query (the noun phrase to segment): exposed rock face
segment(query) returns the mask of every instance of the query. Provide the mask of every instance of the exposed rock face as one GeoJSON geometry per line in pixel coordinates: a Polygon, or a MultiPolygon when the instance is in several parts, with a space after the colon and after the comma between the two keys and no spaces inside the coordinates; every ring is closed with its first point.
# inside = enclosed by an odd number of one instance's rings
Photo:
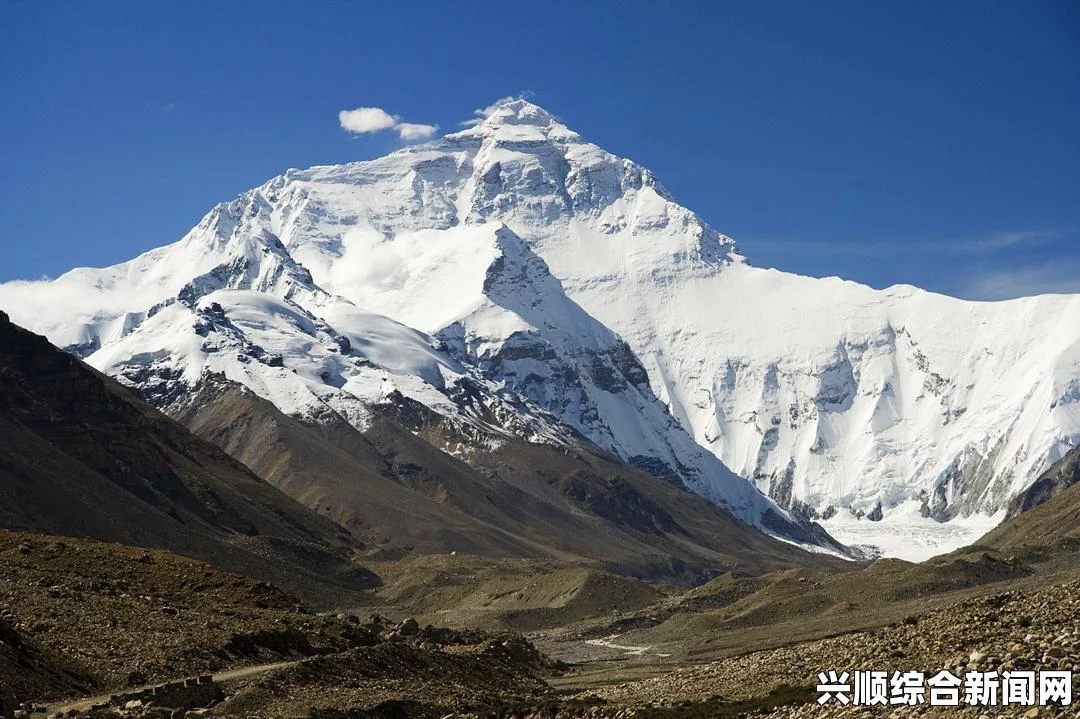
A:
{"type": "Polygon", "coordinates": [[[1016,516],[1046,502],[1060,494],[1075,484],[1080,483],[1080,446],[1072,450],[1040,476],[1030,487],[1014,498],[1009,507],[1009,517],[1016,516]]]}
{"type": "Polygon", "coordinates": [[[1061,550],[1070,551],[1080,546],[1080,452],[1073,450],[1038,479],[1030,489],[1016,498],[1009,509],[1012,515],[977,542],[995,547],[1004,551],[1054,555],[1061,550]]]}

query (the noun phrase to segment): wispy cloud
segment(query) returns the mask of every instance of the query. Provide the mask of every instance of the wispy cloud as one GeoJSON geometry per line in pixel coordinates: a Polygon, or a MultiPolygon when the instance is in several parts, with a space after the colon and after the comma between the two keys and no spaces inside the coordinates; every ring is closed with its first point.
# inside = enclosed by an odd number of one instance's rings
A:
{"type": "Polygon", "coordinates": [[[1025,266],[1017,266],[985,272],[972,277],[961,291],[960,296],[968,299],[987,300],[1009,299],[1040,294],[1065,294],[1080,293],[1080,261],[1059,259],[1025,266]]]}
{"type": "Polygon", "coordinates": [[[342,129],[352,134],[367,134],[389,129],[395,130],[403,141],[412,141],[430,138],[438,129],[438,125],[402,122],[399,116],[391,114],[379,107],[360,107],[349,110],[340,110],[339,115],[339,122],[342,129]]]}
{"type": "Polygon", "coordinates": [[[817,241],[740,238],[739,248],[753,262],[804,272],[808,266],[824,272],[836,272],[852,279],[873,277],[882,286],[898,282],[917,285],[967,299],[998,300],[1043,294],[1080,292],[1080,260],[1070,249],[1075,239],[1071,229],[1055,228],[995,232],[975,237],[934,240],[817,241]]]}
{"type": "Polygon", "coordinates": [[[1022,230],[1000,232],[977,238],[909,241],[900,240],[888,241],[807,241],[760,238],[740,238],[739,244],[753,252],[764,253],[841,253],[849,255],[881,257],[886,256],[912,256],[930,253],[956,255],[969,255],[990,254],[1001,250],[1049,245],[1062,240],[1063,234],[1058,230],[1022,230]]]}
{"type": "Polygon", "coordinates": [[[175,102],[167,101],[165,102],[147,103],[146,107],[165,115],[172,113],[177,107],[175,102]]]}
{"type": "Polygon", "coordinates": [[[1061,232],[1057,230],[1025,230],[1021,231],[1001,232],[983,238],[950,242],[944,243],[955,251],[962,252],[981,252],[1015,247],[1022,245],[1027,247],[1044,245],[1053,243],[1061,239],[1061,232]]]}

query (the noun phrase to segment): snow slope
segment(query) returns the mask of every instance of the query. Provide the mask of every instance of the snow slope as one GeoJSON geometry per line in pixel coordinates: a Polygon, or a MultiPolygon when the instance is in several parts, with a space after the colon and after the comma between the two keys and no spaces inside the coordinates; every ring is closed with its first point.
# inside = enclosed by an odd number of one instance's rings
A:
{"type": "Polygon", "coordinates": [[[994,303],[967,302],[900,286],[881,291],[837,279],[815,279],[751,267],[731,242],[673,199],[648,170],[588,143],[541,108],[518,99],[501,103],[466,130],[371,161],[290,171],[214,210],[181,241],[106,270],[75,270],[51,282],[0,285],[0,305],[17,321],[138,385],[150,382],[139,373],[162,347],[186,380],[206,369],[227,374],[294,414],[338,411],[362,424],[365,403],[379,401],[385,381],[443,413],[467,418],[458,389],[466,377],[539,439],[575,432],[659,475],[676,478],[757,522],[771,507],[723,467],[727,465],[785,506],[832,518],[837,511],[888,517],[989,517],[1080,439],[1080,296],[1046,296],[994,303]],[[220,364],[229,331],[281,361],[282,367],[220,364]],[[217,302],[232,328],[207,349],[184,328],[215,311],[217,302]]]}
{"type": "MultiPolygon", "coordinates": [[[[785,512],[696,443],[652,393],[647,376],[624,342],[571,301],[543,262],[506,225],[492,222],[408,234],[388,247],[365,231],[351,232],[333,247],[356,258],[357,272],[342,272],[343,261],[314,263],[326,278],[333,274],[358,302],[324,290],[279,239],[278,209],[259,191],[217,207],[181,241],[105,270],[77,269],[51,282],[11,283],[0,287],[0,300],[14,318],[140,390],[164,410],[178,404],[211,375],[242,384],[290,415],[312,422],[342,418],[362,431],[369,425],[371,407],[402,395],[422,403],[446,419],[476,447],[493,447],[508,435],[549,443],[570,443],[581,437],[675,484],[684,483],[721,504],[749,523],[806,542],[813,538],[786,518],[785,512]],[[44,308],[38,307],[45,292],[53,299],[44,308]],[[413,329],[387,314],[429,331],[413,329]]],[[[457,441],[447,451],[466,452],[457,441]]]]}

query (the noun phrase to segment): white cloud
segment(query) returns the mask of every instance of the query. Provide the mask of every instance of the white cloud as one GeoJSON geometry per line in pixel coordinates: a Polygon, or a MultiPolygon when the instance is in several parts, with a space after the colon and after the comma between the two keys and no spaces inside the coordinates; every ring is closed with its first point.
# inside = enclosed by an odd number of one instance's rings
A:
{"type": "Polygon", "coordinates": [[[339,112],[339,121],[342,128],[348,132],[357,134],[370,133],[394,127],[398,120],[381,108],[375,107],[361,107],[350,110],[343,110],[339,112]]]}
{"type": "Polygon", "coordinates": [[[402,140],[409,141],[420,140],[430,138],[438,129],[437,125],[402,122],[394,125],[393,129],[398,133],[402,140]]]}
{"type": "Polygon", "coordinates": [[[430,138],[438,129],[438,125],[402,122],[398,116],[393,115],[378,107],[360,107],[350,110],[343,110],[339,112],[339,120],[341,127],[349,133],[358,134],[372,133],[384,130],[391,129],[398,133],[399,137],[406,142],[430,138]]]}

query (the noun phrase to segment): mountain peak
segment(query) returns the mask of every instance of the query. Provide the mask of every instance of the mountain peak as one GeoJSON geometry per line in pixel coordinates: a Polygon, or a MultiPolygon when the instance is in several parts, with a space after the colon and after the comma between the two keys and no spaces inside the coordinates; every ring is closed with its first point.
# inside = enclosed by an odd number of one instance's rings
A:
{"type": "Polygon", "coordinates": [[[521,98],[504,98],[480,111],[481,119],[466,130],[447,136],[453,138],[493,138],[497,141],[534,140],[580,140],[580,136],[568,128],[553,115],[540,106],[521,98]]]}
{"type": "Polygon", "coordinates": [[[484,118],[481,123],[492,127],[508,124],[526,124],[540,126],[544,126],[557,122],[554,116],[541,107],[522,98],[504,98],[483,110],[484,118]]]}

